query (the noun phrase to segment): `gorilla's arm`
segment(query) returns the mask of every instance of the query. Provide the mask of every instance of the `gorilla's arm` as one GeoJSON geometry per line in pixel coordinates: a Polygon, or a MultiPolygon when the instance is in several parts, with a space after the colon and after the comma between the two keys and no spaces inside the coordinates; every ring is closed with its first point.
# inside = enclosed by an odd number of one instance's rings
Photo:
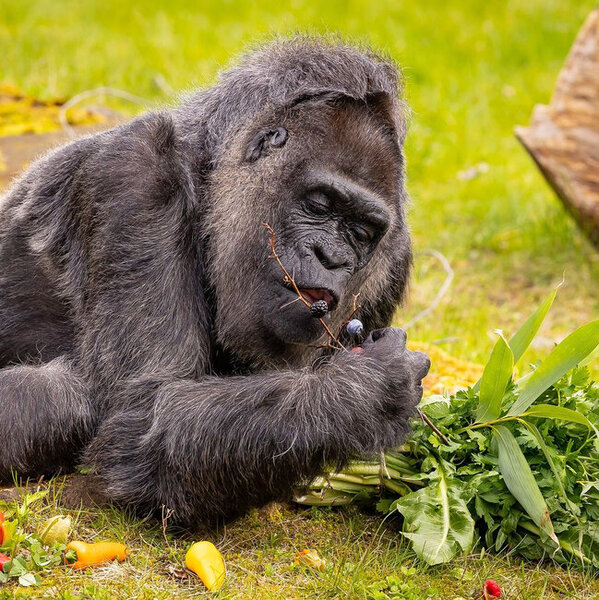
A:
{"type": "Polygon", "coordinates": [[[423,356],[405,350],[405,333],[388,328],[377,342],[368,339],[362,352],[343,352],[316,370],[281,371],[241,377],[207,377],[199,381],[177,381],[160,384],[135,382],[125,395],[138,400],[106,421],[90,448],[87,458],[99,470],[111,498],[155,510],[164,505],[174,510],[174,519],[190,525],[224,516],[231,516],[270,500],[288,498],[293,486],[317,474],[325,464],[341,464],[352,455],[368,453],[397,445],[406,431],[408,418],[421,394],[419,383],[429,365],[423,356]]]}

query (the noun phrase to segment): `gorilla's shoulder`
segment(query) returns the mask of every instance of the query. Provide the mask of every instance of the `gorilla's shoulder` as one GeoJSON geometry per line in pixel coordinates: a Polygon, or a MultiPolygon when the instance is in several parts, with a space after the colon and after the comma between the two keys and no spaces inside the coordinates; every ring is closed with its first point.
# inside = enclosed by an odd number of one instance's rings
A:
{"type": "Polygon", "coordinates": [[[126,197],[133,203],[166,203],[177,198],[191,198],[193,194],[193,187],[187,152],[170,114],[166,112],[151,112],[100,135],[100,143],[97,149],[87,160],[87,172],[90,177],[88,184],[92,189],[96,198],[109,202],[111,198],[126,197]]]}
{"type": "Polygon", "coordinates": [[[126,156],[130,158],[132,153],[143,159],[152,161],[166,157],[177,149],[177,138],[174,121],[168,112],[150,112],[99,135],[103,138],[103,156],[126,156]]]}

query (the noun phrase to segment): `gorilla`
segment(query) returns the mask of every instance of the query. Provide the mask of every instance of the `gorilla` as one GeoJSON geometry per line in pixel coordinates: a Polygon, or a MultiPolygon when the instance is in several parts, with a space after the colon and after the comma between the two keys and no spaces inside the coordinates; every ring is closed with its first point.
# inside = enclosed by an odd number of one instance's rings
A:
{"type": "Polygon", "coordinates": [[[249,53],[211,88],[191,93],[175,108],[147,113],[116,128],[71,142],[39,159],[7,191],[0,206],[0,480],[70,472],[78,464],[88,465],[112,501],[151,514],[169,508],[175,522],[191,527],[228,519],[273,500],[284,500],[327,466],[341,466],[352,457],[380,452],[401,443],[422,394],[421,381],[431,364],[424,354],[407,350],[405,332],[389,325],[406,289],[411,263],[411,245],[406,223],[403,143],[407,125],[397,66],[372,51],[312,37],[273,41],[249,53]],[[324,327],[341,332],[358,294],[358,314],[368,335],[359,346],[346,335],[340,337],[344,347],[331,350],[324,327]],[[274,230],[276,253],[296,284],[303,302],[272,256],[266,223],[274,230]],[[310,313],[309,304],[324,300],[326,314],[321,320],[310,313]]]}

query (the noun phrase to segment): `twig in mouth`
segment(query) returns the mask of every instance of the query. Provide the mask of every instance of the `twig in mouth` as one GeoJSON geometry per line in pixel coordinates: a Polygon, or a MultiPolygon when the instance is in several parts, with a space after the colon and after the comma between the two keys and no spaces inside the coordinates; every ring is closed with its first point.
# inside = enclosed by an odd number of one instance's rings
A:
{"type": "Polygon", "coordinates": [[[297,298],[293,300],[286,303],[279,307],[280,310],[297,302],[300,301],[300,298],[297,298]]]}
{"type": "MultiPolygon", "coordinates": [[[[301,293],[297,285],[293,276],[291,275],[283,264],[275,248],[275,233],[273,229],[268,223],[264,222],[263,225],[269,232],[271,237],[270,236],[269,246],[272,253],[272,258],[274,258],[280,267],[284,274],[284,282],[292,287],[298,297],[297,299],[281,307],[282,308],[298,300],[302,302],[306,307],[310,308],[311,304],[301,293]]],[[[319,321],[329,337],[329,345],[338,350],[346,350],[339,340],[338,337],[333,334],[328,326],[321,317],[319,321]]]]}
{"type": "Polygon", "coordinates": [[[302,301],[308,308],[312,305],[303,297],[292,275],[291,276],[283,264],[275,248],[275,233],[271,226],[264,221],[263,225],[269,232],[271,234],[271,238],[269,242],[269,246],[272,252],[272,256],[277,262],[284,274],[284,283],[290,284],[298,296],[298,299],[302,301]]]}

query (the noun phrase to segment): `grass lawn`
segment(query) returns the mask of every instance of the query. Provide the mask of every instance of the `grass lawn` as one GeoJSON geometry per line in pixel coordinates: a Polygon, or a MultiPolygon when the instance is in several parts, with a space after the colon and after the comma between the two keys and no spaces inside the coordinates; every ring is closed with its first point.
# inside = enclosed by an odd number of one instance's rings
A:
{"type": "MultiPolygon", "coordinates": [[[[367,41],[393,55],[404,67],[406,94],[413,113],[407,145],[409,185],[412,198],[410,220],[416,252],[435,249],[446,255],[455,272],[454,284],[437,311],[410,330],[411,339],[441,343],[442,348],[467,360],[484,361],[491,349],[495,327],[510,333],[564,276],[565,283],[528,360],[544,356],[555,340],[599,314],[599,255],[583,238],[514,137],[513,126],[528,123],[533,106],[549,100],[558,73],[575,36],[596,0],[508,0],[500,3],[465,0],[406,2],[389,0],[244,2],[133,1],[125,0],[41,2],[0,0],[0,77],[41,98],[67,97],[105,84],[147,98],[150,106],[172,101],[168,88],[179,91],[210,83],[239,50],[274,33],[338,32],[354,40],[367,41]],[[483,162],[486,166],[474,179],[465,180],[457,174],[483,162]]],[[[523,563],[512,557],[470,557],[445,567],[426,569],[414,563],[391,523],[381,526],[381,518],[351,510],[336,511],[276,508],[255,513],[210,536],[226,552],[230,577],[219,598],[469,598],[487,576],[495,578],[506,588],[508,598],[590,598],[599,596],[599,585],[586,574],[523,563]],[[322,575],[293,566],[293,555],[307,545],[317,548],[330,564],[322,575]]],[[[79,512],[77,535],[124,538],[135,551],[129,564],[84,574],[52,574],[41,589],[25,594],[65,598],[182,598],[202,595],[202,587],[167,568],[179,562],[191,538],[169,533],[166,540],[158,524],[136,520],[119,510],[79,512]]],[[[427,254],[417,254],[411,298],[395,319],[399,325],[429,304],[444,279],[443,271],[427,254]]],[[[31,517],[34,521],[54,512],[54,495],[31,517]]],[[[0,596],[12,597],[18,591],[8,587],[0,596]]],[[[50,487],[58,494],[61,480],[50,487]]]]}

